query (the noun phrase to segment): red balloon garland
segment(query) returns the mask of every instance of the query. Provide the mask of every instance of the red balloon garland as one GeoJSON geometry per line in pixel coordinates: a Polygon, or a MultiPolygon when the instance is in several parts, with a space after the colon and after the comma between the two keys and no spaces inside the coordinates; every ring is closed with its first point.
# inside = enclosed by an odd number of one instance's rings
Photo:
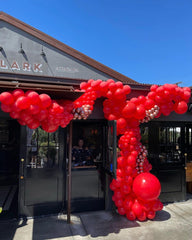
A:
{"type": "Polygon", "coordinates": [[[166,84],[162,86],[152,85],[150,91],[147,96],[141,96],[127,100],[127,95],[131,92],[131,88],[127,85],[123,85],[122,82],[116,82],[110,78],[106,81],[90,79],[88,82],[81,83],[80,88],[84,91],[83,95],[73,102],[68,100],[52,100],[48,94],[38,94],[37,92],[30,90],[25,93],[22,89],[17,89],[11,92],[4,92],[0,94],[1,109],[5,112],[9,113],[12,118],[17,120],[22,125],[27,125],[29,128],[34,129],[40,126],[47,132],[53,132],[57,130],[59,126],[66,127],[72,119],[86,119],[91,113],[96,99],[100,97],[108,98],[103,103],[103,110],[105,118],[109,120],[117,120],[117,135],[121,135],[118,144],[120,151],[120,155],[117,159],[116,179],[112,180],[110,187],[114,194],[112,198],[117,208],[120,215],[126,215],[127,218],[132,221],[136,219],[143,221],[147,219],[154,219],[156,211],[162,210],[163,205],[158,198],[161,190],[159,180],[153,175],[148,172],[153,168],[147,159],[147,149],[140,143],[141,137],[139,127],[140,123],[147,122],[154,118],[158,118],[162,114],[167,116],[173,111],[179,114],[185,113],[188,107],[187,104],[191,95],[191,90],[187,87],[181,88],[174,84],[166,84]]]}

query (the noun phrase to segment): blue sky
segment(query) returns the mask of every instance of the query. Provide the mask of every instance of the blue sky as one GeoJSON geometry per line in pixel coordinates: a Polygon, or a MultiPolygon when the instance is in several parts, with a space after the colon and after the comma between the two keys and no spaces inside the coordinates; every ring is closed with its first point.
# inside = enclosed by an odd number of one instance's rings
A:
{"type": "Polygon", "coordinates": [[[192,86],[192,0],[89,0],[23,0],[8,0],[4,1],[0,1],[0,10],[5,12],[38,29],[113,69],[141,83],[160,84],[182,82],[181,86],[192,86]]]}

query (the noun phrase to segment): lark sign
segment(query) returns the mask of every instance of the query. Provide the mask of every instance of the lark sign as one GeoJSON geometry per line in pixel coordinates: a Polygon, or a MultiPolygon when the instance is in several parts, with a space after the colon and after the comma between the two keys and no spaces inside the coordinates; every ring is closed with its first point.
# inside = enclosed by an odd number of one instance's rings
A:
{"type": "Polygon", "coordinates": [[[32,72],[30,71],[34,72],[39,73],[37,72],[41,73],[43,72],[42,69],[42,64],[40,63],[35,63],[31,64],[27,62],[23,62],[20,64],[15,60],[14,60],[8,64],[2,59],[0,59],[0,69],[5,70],[9,69],[10,70],[23,71],[32,72]]]}

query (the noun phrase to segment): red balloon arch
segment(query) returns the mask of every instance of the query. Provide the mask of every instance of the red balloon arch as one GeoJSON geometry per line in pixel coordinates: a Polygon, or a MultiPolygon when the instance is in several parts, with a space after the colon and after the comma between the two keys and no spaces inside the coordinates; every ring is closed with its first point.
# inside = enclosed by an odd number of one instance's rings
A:
{"type": "Polygon", "coordinates": [[[106,81],[92,79],[87,82],[81,83],[80,88],[84,91],[83,95],[73,102],[69,100],[52,100],[48,94],[39,94],[32,90],[25,92],[20,89],[16,89],[10,92],[1,92],[0,97],[1,107],[2,111],[9,113],[12,118],[17,120],[21,125],[26,125],[33,130],[41,126],[44,131],[53,132],[57,130],[59,126],[66,127],[72,119],[86,119],[91,113],[96,99],[102,97],[106,98],[103,103],[103,110],[105,118],[109,120],[117,120],[117,135],[120,135],[118,146],[120,150],[120,155],[117,159],[117,163],[116,178],[111,181],[110,188],[114,193],[112,198],[118,210],[119,214],[124,215],[130,220],[137,219],[141,221],[154,218],[157,211],[162,209],[163,205],[158,198],[160,194],[161,188],[159,180],[149,172],[153,168],[147,159],[147,149],[140,143],[141,138],[139,124],[147,122],[154,118],[158,118],[162,114],[167,116],[173,111],[179,114],[185,113],[188,108],[187,104],[191,96],[191,90],[187,87],[181,88],[174,84],[166,84],[162,86],[152,85],[149,93],[145,96],[141,96],[127,100],[127,95],[131,92],[131,88],[127,85],[123,85],[122,82],[116,82],[110,78],[106,81]]]}

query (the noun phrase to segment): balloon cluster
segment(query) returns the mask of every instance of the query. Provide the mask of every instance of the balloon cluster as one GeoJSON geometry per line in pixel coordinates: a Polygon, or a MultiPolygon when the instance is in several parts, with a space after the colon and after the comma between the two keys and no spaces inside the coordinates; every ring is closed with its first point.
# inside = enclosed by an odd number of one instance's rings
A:
{"type": "Polygon", "coordinates": [[[162,114],[166,116],[167,116],[173,111],[174,111],[178,114],[182,114],[186,112],[188,108],[187,104],[191,96],[191,92],[190,88],[186,87],[183,88],[179,87],[175,84],[166,84],[164,85],[159,87],[158,85],[152,85],[150,90],[151,90],[148,94],[146,98],[146,101],[150,101],[150,103],[153,107],[155,101],[155,104],[159,105],[159,112],[157,116],[155,117],[159,117],[162,114]]]}
{"type": "Polygon", "coordinates": [[[12,118],[17,120],[21,125],[27,125],[29,128],[34,129],[40,126],[47,132],[52,132],[56,131],[59,126],[66,127],[73,117],[72,111],[74,107],[73,102],[66,100],[52,100],[49,95],[45,94],[38,94],[37,92],[30,90],[25,93],[20,89],[16,89],[11,92],[4,92],[0,94],[1,109],[5,112],[9,113],[12,118]]]}
{"type": "Polygon", "coordinates": [[[111,190],[113,190],[114,194],[112,198],[118,210],[119,214],[124,215],[130,220],[135,220],[136,218],[141,221],[154,218],[157,210],[158,211],[162,209],[163,205],[158,198],[161,190],[161,187],[158,179],[153,175],[148,172],[152,169],[152,167],[147,158],[147,150],[140,142],[141,138],[139,126],[141,122],[147,122],[154,118],[158,118],[162,114],[167,116],[173,111],[179,114],[182,114],[186,112],[188,107],[187,104],[191,95],[191,92],[189,88],[181,88],[173,84],[166,84],[160,87],[156,85],[151,86],[151,90],[146,97],[141,95],[139,97],[128,100],[126,95],[130,93],[131,90],[129,86],[125,86],[120,82],[115,82],[110,79],[105,82],[99,80],[95,81],[90,79],[87,83],[81,83],[81,89],[86,92],[74,103],[79,107],[85,104],[89,104],[92,109],[95,99],[102,97],[108,98],[103,102],[103,109],[105,118],[109,120],[117,120],[117,135],[121,135],[117,146],[120,148],[120,155],[117,160],[116,179],[113,179],[110,185],[111,190]]]}
{"type": "Polygon", "coordinates": [[[113,200],[118,209],[119,214],[124,215],[130,220],[135,220],[136,218],[141,221],[144,221],[146,218],[151,219],[155,217],[155,211],[161,210],[163,206],[158,198],[161,189],[160,184],[157,178],[153,175],[148,172],[153,168],[147,159],[147,151],[145,146],[140,143],[141,135],[138,127],[128,129],[119,139],[118,145],[121,150],[120,155],[117,160],[116,179],[113,179],[110,185],[110,189],[114,191],[113,200]],[[140,193],[139,189],[141,189],[142,184],[146,187],[140,193]],[[143,177],[137,180],[139,175],[143,177]],[[145,191],[145,196],[142,195],[143,191],[145,191]],[[139,181],[141,181],[137,184],[134,182],[139,181]]]}
{"type": "Polygon", "coordinates": [[[90,110],[90,105],[83,105],[82,107],[78,107],[75,109],[74,107],[73,112],[74,116],[73,118],[74,120],[78,119],[79,120],[84,119],[84,120],[88,118],[88,117],[92,112],[91,108],[90,110]]]}
{"type": "Polygon", "coordinates": [[[109,120],[116,120],[117,124],[117,135],[121,135],[118,144],[120,151],[120,155],[117,159],[116,179],[112,180],[110,187],[114,192],[113,199],[120,215],[125,215],[130,220],[138,219],[143,222],[146,219],[154,219],[156,211],[161,210],[163,206],[158,198],[161,190],[159,180],[153,175],[148,172],[153,168],[147,158],[147,150],[140,142],[141,138],[139,124],[145,122],[147,122],[154,118],[158,118],[162,114],[167,116],[173,111],[179,114],[185,113],[188,108],[187,103],[192,94],[190,88],[181,88],[174,84],[166,84],[162,86],[153,85],[146,97],[142,95],[136,98],[127,99],[127,95],[131,92],[131,88],[127,85],[123,85],[122,82],[116,82],[110,78],[106,81],[90,79],[88,82],[81,83],[80,87],[84,94],[73,102],[66,100],[53,100],[46,94],[39,94],[33,91],[27,91],[25,94],[22,90],[17,89],[12,92],[4,92],[0,94],[1,109],[9,113],[12,118],[17,119],[19,123],[33,129],[41,126],[45,131],[50,132],[57,130],[58,126],[64,127],[73,119],[86,119],[92,111],[96,99],[100,97],[106,98],[103,103],[103,110],[105,118],[109,120]]]}
{"type": "Polygon", "coordinates": [[[146,110],[146,117],[145,115],[144,119],[140,120],[140,123],[146,123],[155,118],[159,113],[159,109],[158,105],[154,105],[154,107],[148,110],[146,110]]]}

